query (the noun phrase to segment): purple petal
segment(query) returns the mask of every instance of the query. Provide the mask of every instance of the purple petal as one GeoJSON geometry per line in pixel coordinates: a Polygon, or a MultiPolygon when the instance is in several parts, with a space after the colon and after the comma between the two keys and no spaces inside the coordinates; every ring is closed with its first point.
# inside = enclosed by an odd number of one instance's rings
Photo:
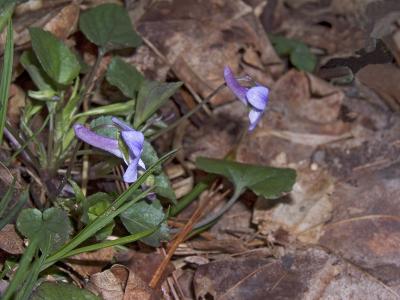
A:
{"type": "Polygon", "coordinates": [[[229,89],[235,94],[238,99],[246,105],[247,105],[246,94],[246,93],[248,89],[240,85],[238,81],[236,79],[231,69],[227,66],[224,69],[224,75],[225,81],[229,89]]]}
{"type": "Polygon", "coordinates": [[[130,156],[138,157],[140,158],[141,153],[143,149],[144,137],[144,136],[141,132],[133,130],[129,131],[122,131],[121,134],[123,140],[127,146],[130,152],[130,156]]]}
{"type": "Polygon", "coordinates": [[[146,170],[146,167],[143,161],[140,159],[138,163],[138,166],[144,170],[146,170]]]}
{"type": "Polygon", "coordinates": [[[138,159],[135,159],[129,164],[123,176],[124,181],[127,183],[131,183],[136,181],[137,179],[137,175],[138,159]]]}
{"type": "Polygon", "coordinates": [[[101,149],[110,153],[118,157],[123,158],[123,154],[119,149],[118,142],[117,140],[99,135],[85,127],[84,125],[80,124],[75,124],[74,127],[75,135],[81,140],[97,148],[101,149]]]}
{"type": "Polygon", "coordinates": [[[131,131],[135,129],[132,128],[126,123],[115,117],[112,117],[112,119],[113,123],[117,125],[124,131],[131,131]]]}
{"type": "Polygon", "coordinates": [[[250,131],[254,130],[261,118],[263,114],[263,111],[259,111],[254,109],[251,109],[249,113],[249,119],[250,123],[249,128],[248,130],[250,131]]]}
{"type": "Polygon", "coordinates": [[[247,100],[254,108],[260,111],[261,111],[265,110],[266,106],[267,106],[268,102],[269,89],[263,86],[257,86],[249,89],[246,94],[247,100]]]}

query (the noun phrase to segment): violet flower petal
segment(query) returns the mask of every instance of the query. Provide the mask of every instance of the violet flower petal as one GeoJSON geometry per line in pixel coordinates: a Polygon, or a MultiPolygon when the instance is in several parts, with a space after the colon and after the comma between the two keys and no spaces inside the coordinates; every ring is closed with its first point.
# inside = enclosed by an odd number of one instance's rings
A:
{"type": "Polygon", "coordinates": [[[140,158],[142,150],[143,150],[144,136],[141,132],[132,130],[130,131],[122,131],[121,134],[123,140],[127,146],[129,150],[131,156],[140,158]]]}
{"type": "Polygon", "coordinates": [[[137,179],[137,170],[138,162],[139,158],[135,159],[128,165],[128,166],[123,176],[124,181],[127,183],[132,183],[136,181],[137,179]]]}
{"type": "Polygon", "coordinates": [[[260,121],[263,114],[263,111],[260,111],[255,109],[251,109],[249,113],[249,118],[250,124],[248,130],[250,131],[254,130],[258,123],[260,121]]]}
{"type": "Polygon", "coordinates": [[[112,122],[117,125],[124,131],[133,131],[134,129],[132,128],[126,123],[115,117],[112,117],[112,122]]]}
{"type": "Polygon", "coordinates": [[[267,106],[268,102],[269,89],[263,86],[256,86],[249,89],[246,94],[247,101],[256,109],[260,111],[261,111],[265,110],[266,106],[267,106]]]}
{"type": "Polygon", "coordinates": [[[225,81],[228,87],[236,96],[240,101],[246,105],[248,104],[246,98],[246,94],[248,90],[247,88],[240,85],[238,81],[236,79],[231,69],[227,66],[224,69],[224,75],[225,81]]]}
{"type": "Polygon", "coordinates": [[[75,124],[73,127],[76,135],[79,139],[95,147],[108,152],[118,157],[123,158],[123,155],[119,148],[118,140],[102,136],[90,130],[81,124],[75,124]]]}

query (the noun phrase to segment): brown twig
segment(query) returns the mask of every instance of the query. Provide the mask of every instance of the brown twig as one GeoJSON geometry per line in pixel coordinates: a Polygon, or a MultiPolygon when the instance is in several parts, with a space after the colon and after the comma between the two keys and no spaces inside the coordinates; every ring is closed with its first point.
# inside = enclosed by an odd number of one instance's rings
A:
{"type": "Polygon", "coordinates": [[[176,238],[173,242],[167,254],[162,262],[154,274],[149,284],[152,289],[156,287],[173,255],[178,247],[180,243],[184,241],[186,237],[191,231],[193,227],[204,211],[207,207],[208,201],[203,201],[205,202],[199,204],[197,208],[189,220],[183,228],[179,233],[176,238]]]}

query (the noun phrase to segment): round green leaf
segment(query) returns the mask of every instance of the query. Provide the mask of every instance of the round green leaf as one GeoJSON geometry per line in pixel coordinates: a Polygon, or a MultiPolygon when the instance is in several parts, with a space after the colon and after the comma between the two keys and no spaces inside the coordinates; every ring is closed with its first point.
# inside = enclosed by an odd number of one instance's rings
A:
{"type": "Polygon", "coordinates": [[[68,240],[72,229],[69,219],[65,211],[59,208],[49,208],[42,213],[37,209],[24,209],[20,214],[17,220],[17,227],[20,233],[31,240],[36,237],[39,238],[39,246],[43,252],[49,246],[49,253],[56,251],[68,240]]]}
{"type": "Polygon", "coordinates": [[[112,3],[100,5],[85,12],[80,16],[79,25],[80,29],[91,42],[104,49],[104,51],[108,51],[116,49],[131,48],[139,46],[141,42],[141,39],[133,29],[128,13],[122,6],[112,3]]]}

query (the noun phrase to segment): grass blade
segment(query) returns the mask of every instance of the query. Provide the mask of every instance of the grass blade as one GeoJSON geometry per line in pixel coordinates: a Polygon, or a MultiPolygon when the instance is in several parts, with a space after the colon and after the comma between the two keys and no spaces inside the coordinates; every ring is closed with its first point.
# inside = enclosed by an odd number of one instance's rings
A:
{"type": "Polygon", "coordinates": [[[2,143],[4,126],[5,126],[6,117],[9,92],[12,75],[13,57],[13,47],[14,49],[13,40],[13,31],[11,17],[8,23],[7,35],[4,54],[3,67],[0,84],[0,144],[2,143]]]}

